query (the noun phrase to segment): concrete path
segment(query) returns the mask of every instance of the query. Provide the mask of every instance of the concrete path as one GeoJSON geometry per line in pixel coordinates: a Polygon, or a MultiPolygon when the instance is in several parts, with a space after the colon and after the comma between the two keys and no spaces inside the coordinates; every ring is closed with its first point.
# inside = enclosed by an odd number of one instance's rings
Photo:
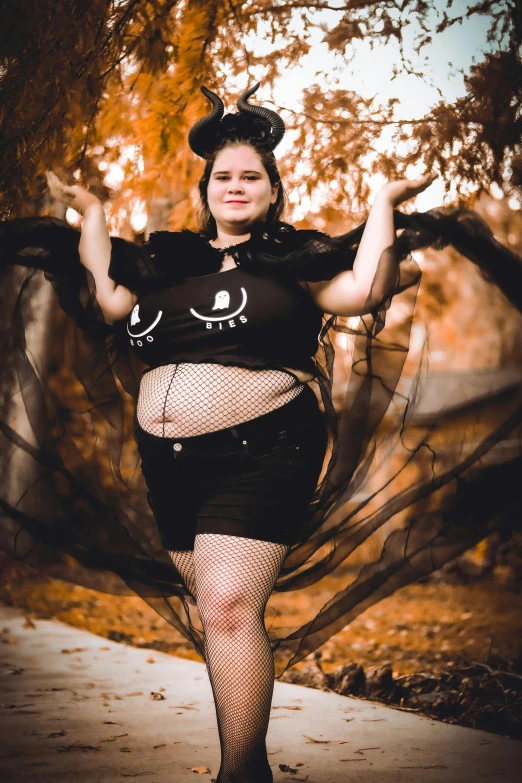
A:
{"type": "MultiPolygon", "coordinates": [[[[5,783],[107,783],[137,777],[151,783],[211,782],[219,771],[219,741],[211,689],[204,664],[117,643],[51,620],[26,621],[21,610],[0,606],[0,779],[5,783]]],[[[522,744],[496,735],[450,725],[367,702],[276,681],[267,745],[275,783],[291,780],[312,783],[397,783],[473,783],[477,781],[521,781],[522,744]]]]}

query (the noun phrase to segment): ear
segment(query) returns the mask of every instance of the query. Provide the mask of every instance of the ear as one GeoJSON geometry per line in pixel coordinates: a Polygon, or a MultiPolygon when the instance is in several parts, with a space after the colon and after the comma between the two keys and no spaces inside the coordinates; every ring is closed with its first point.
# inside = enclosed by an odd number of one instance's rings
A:
{"type": "Polygon", "coordinates": [[[279,183],[276,183],[272,186],[271,191],[272,189],[271,198],[271,204],[273,204],[276,202],[279,188],[279,183]]]}

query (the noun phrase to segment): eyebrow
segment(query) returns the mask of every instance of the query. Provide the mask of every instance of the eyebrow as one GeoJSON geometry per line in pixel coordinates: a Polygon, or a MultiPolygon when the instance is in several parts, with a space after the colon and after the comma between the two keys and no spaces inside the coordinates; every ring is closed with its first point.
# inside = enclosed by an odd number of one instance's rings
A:
{"type": "MultiPolygon", "coordinates": [[[[255,170],[246,170],[241,173],[245,174],[249,173],[256,174],[260,174],[260,172],[255,170]]],[[[231,173],[227,170],[228,171],[217,171],[213,172],[214,176],[216,174],[227,174],[231,173]]]]}

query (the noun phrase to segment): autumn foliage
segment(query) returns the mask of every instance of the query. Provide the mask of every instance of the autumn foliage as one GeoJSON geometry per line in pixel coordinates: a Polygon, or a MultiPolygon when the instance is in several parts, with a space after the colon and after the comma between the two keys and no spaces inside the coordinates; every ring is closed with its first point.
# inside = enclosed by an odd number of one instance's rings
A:
{"type": "Polygon", "coordinates": [[[303,94],[300,115],[276,104],[292,136],[294,153],[281,160],[282,179],[295,200],[305,193],[314,197],[326,226],[349,228],[367,215],[370,177],[378,172],[388,179],[405,176],[409,165],[419,163],[442,173],[447,189],[466,202],[470,193],[495,183],[508,195],[520,194],[522,186],[521,115],[522,65],[519,50],[522,34],[522,18],[519,4],[503,0],[460,4],[438,3],[438,14],[424,0],[354,0],[334,7],[325,1],[250,0],[243,4],[221,0],[133,0],[56,3],[51,0],[10,0],[0,6],[0,214],[9,217],[45,212],[48,207],[44,173],[48,168],[89,187],[111,205],[112,230],[133,239],[128,222],[132,211],[147,203],[150,229],[194,227],[194,187],[201,170],[201,161],[189,150],[186,139],[188,127],[206,111],[206,101],[199,91],[201,83],[217,91],[230,106],[240,92],[259,80],[263,83],[257,99],[270,105],[270,89],[309,49],[312,30],[319,25],[338,65],[348,65],[354,43],[360,40],[374,44],[398,42],[400,55],[388,79],[407,72],[428,83],[423,56],[429,43],[457,23],[465,37],[471,18],[485,15],[489,25],[489,52],[464,75],[466,94],[451,105],[442,98],[424,117],[396,121],[393,110],[400,96],[385,101],[364,97],[333,74],[327,92],[312,82],[303,94]],[[113,162],[122,165],[123,181],[112,190],[103,182],[106,170],[113,162]],[[372,155],[382,132],[393,132],[387,151],[372,155]],[[405,34],[415,28],[413,48],[405,47],[405,34]],[[305,162],[305,172],[295,161],[305,162]]]}

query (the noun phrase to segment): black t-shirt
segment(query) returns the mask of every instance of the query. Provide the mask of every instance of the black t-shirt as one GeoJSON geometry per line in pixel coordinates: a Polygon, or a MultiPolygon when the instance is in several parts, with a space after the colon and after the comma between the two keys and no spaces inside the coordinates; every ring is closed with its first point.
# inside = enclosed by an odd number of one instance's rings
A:
{"type": "Polygon", "coordinates": [[[252,367],[287,366],[317,374],[312,358],[318,350],[318,337],[322,322],[322,314],[309,295],[297,281],[288,281],[265,274],[254,274],[240,266],[218,273],[190,278],[175,286],[141,295],[125,323],[129,342],[136,354],[150,369],[165,364],[183,362],[211,362],[252,367]]]}

